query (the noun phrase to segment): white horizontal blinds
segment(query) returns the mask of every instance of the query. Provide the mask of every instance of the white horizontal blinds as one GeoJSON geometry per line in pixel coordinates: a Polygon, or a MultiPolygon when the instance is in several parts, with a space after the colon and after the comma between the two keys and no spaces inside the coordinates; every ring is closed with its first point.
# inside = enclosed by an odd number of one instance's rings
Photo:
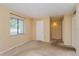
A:
{"type": "Polygon", "coordinates": [[[23,34],[24,32],[24,21],[23,20],[24,18],[17,16],[13,14],[11,14],[10,27],[10,34],[13,35],[23,34]]]}

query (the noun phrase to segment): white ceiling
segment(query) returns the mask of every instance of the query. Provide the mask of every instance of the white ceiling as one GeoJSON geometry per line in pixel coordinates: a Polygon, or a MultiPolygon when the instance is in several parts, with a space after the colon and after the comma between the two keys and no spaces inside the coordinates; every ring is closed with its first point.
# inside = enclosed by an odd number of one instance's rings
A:
{"type": "Polygon", "coordinates": [[[3,5],[10,8],[11,9],[15,11],[17,11],[26,15],[27,16],[35,17],[40,16],[51,16],[62,15],[68,12],[73,12],[75,9],[75,5],[77,4],[73,3],[15,3],[17,4],[13,3],[8,3],[4,4],[1,5],[3,5]]]}

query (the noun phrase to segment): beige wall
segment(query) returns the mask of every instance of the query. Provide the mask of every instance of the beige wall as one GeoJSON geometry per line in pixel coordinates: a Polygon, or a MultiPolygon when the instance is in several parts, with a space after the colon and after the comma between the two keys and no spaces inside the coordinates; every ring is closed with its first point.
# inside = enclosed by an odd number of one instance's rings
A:
{"type": "Polygon", "coordinates": [[[63,26],[63,36],[64,44],[67,45],[72,45],[76,50],[76,55],[78,55],[79,57],[79,4],[77,4],[76,7],[76,14],[75,15],[71,14],[68,14],[64,15],[63,26]]]}
{"type": "Polygon", "coordinates": [[[72,21],[72,45],[75,49],[76,47],[76,37],[77,39],[76,34],[76,16],[77,15],[73,14],[72,21]]]}
{"type": "Polygon", "coordinates": [[[59,17],[55,17],[51,19],[51,38],[54,39],[62,39],[62,31],[61,33],[62,27],[62,19],[59,17]],[[58,24],[55,26],[53,26],[54,21],[55,22],[58,24]]]}
{"type": "MultiPolygon", "coordinates": [[[[24,20],[24,29],[25,33],[23,35],[11,36],[10,33],[10,22],[9,24],[10,20],[10,13],[9,15],[10,10],[4,7],[0,6],[0,52],[4,51],[19,44],[23,43],[25,41],[32,39],[31,34],[31,24],[32,26],[31,21],[30,19],[26,17],[24,20]]],[[[19,13],[19,15],[23,16],[22,15],[22,14],[19,13]]],[[[15,11],[15,13],[16,13],[16,12],[15,11]]],[[[17,14],[18,14],[18,13],[17,12],[17,14]]]]}
{"type": "Polygon", "coordinates": [[[28,40],[36,40],[36,36],[35,31],[36,33],[35,29],[36,21],[38,21],[43,20],[44,22],[44,27],[45,25],[44,29],[45,33],[44,31],[45,36],[44,34],[45,38],[44,36],[44,42],[49,42],[50,40],[50,21],[49,17],[39,17],[32,20],[31,18],[27,17],[25,17],[24,22],[24,32],[26,32],[22,35],[12,36],[10,34],[10,22],[9,24],[11,15],[8,13],[12,12],[12,13],[22,16],[23,17],[25,16],[20,13],[16,13],[18,12],[11,11],[8,9],[2,6],[0,6],[0,53],[5,51],[9,49],[10,48],[14,47],[28,40]]]}
{"type": "Polygon", "coordinates": [[[72,43],[72,14],[65,14],[64,17],[62,26],[63,30],[63,37],[64,45],[70,45],[71,47],[72,43]]]}
{"type": "Polygon", "coordinates": [[[39,21],[41,21],[41,19],[44,23],[44,42],[49,42],[50,40],[50,18],[48,17],[38,17],[34,19],[33,18],[32,25],[32,36],[33,40],[36,40],[36,29],[35,25],[36,27],[36,22],[39,21]]]}
{"type": "MultiPolygon", "coordinates": [[[[8,9],[4,7],[0,6],[0,52],[4,51],[10,48],[22,43],[28,40],[36,40],[36,33],[35,35],[36,31],[36,27],[35,29],[36,22],[41,20],[44,21],[44,32],[45,30],[44,35],[45,33],[44,38],[44,42],[50,42],[50,18],[48,17],[38,17],[34,19],[30,19],[29,17],[25,17],[24,22],[24,29],[25,33],[22,35],[14,36],[10,36],[10,25],[9,20],[10,22],[10,16],[12,16],[8,13],[12,12],[24,17],[25,16],[21,14],[16,12],[11,11],[8,9]]],[[[65,16],[64,14],[63,25],[63,40],[65,45],[72,45],[72,22],[71,18],[72,20],[72,15],[70,14],[66,14],[65,16]]],[[[76,21],[76,25],[75,23],[76,29],[75,28],[76,34],[76,41],[77,43],[75,45],[77,49],[78,53],[79,51],[79,46],[78,48],[79,44],[79,35],[78,37],[79,33],[79,26],[78,28],[79,24],[79,6],[78,4],[76,11],[77,9],[76,19],[77,17],[76,21]]]]}

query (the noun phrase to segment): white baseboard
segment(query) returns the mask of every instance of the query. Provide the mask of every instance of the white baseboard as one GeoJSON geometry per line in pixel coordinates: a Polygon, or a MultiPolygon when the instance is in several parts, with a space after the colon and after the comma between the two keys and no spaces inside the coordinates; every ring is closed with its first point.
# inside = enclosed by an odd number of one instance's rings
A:
{"type": "Polygon", "coordinates": [[[7,49],[5,49],[5,50],[0,52],[0,55],[5,53],[9,51],[10,51],[10,50],[22,45],[31,41],[33,40],[27,40],[29,41],[25,41],[21,43],[11,47],[7,49]]]}

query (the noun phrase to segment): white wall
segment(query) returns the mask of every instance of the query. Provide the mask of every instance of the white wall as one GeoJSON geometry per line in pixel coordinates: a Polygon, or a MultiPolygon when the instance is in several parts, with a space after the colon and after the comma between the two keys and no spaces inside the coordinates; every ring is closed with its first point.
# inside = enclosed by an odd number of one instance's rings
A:
{"type": "Polygon", "coordinates": [[[79,55],[79,4],[77,4],[76,9],[76,13],[75,18],[76,16],[75,21],[75,25],[74,23],[75,29],[74,30],[75,34],[73,35],[75,35],[74,38],[76,39],[74,39],[76,43],[74,43],[75,49],[76,47],[76,54],[79,55]]]}
{"type": "Polygon", "coordinates": [[[76,15],[73,15],[72,20],[72,45],[75,49],[76,47],[76,15]]]}

